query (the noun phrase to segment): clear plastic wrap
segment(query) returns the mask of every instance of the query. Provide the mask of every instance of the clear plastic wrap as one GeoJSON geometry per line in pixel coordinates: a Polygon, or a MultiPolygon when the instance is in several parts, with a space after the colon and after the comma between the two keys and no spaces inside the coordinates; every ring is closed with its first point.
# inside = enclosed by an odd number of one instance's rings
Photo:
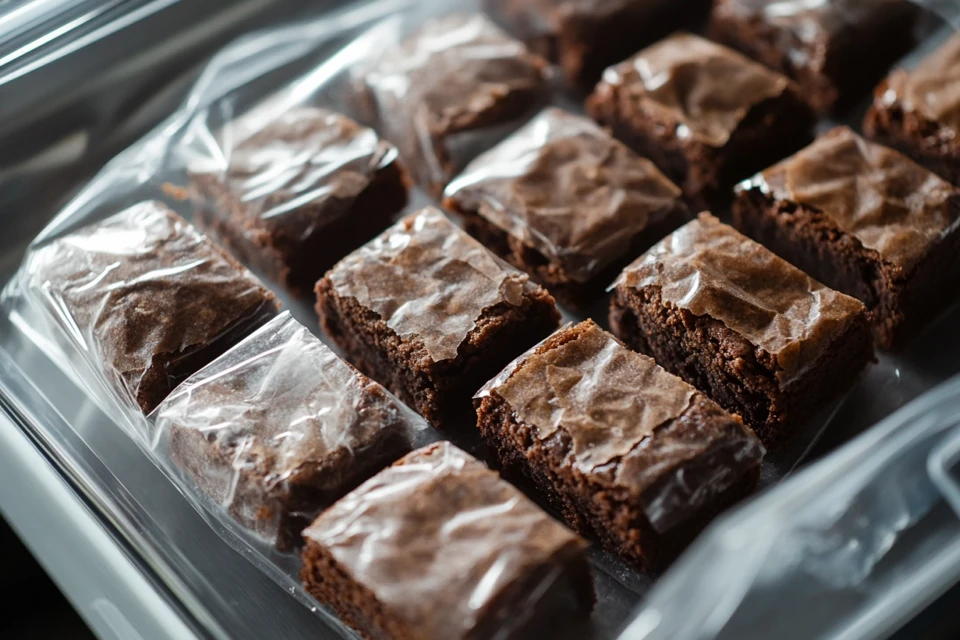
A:
{"type": "Polygon", "coordinates": [[[301,532],[319,512],[378,471],[414,448],[435,438],[423,419],[337,356],[286,311],[218,359],[186,380],[154,412],[156,454],[174,463],[207,496],[240,523],[283,551],[297,547],[301,532]]]}
{"type": "MultiPolygon", "coordinates": [[[[133,420],[141,431],[149,426],[141,414],[124,416],[78,390],[90,388],[98,376],[76,343],[54,336],[63,329],[38,299],[23,271],[5,288],[1,362],[4,372],[22,376],[12,386],[3,378],[4,394],[16,394],[16,408],[52,458],[74,464],[68,467],[77,486],[91,485],[96,506],[117,523],[169,589],[188,600],[201,625],[234,625],[235,635],[310,637],[326,631],[349,638],[349,632],[298,585],[299,560],[278,551],[229,520],[222,505],[182,483],[183,497],[137,454],[142,453],[111,429],[112,423],[133,420]],[[282,588],[260,584],[261,572],[252,571],[227,548],[231,547],[282,588]],[[277,629],[256,626],[261,619],[280,623],[277,629]],[[305,607],[293,607],[288,592],[305,607]],[[196,508],[210,526],[206,527],[192,507],[196,508]],[[256,583],[256,597],[246,593],[256,583]]],[[[116,158],[56,216],[36,241],[27,260],[56,240],[141,201],[161,200],[189,220],[194,206],[185,199],[190,163],[224,150],[217,138],[228,124],[255,106],[272,118],[298,107],[328,108],[360,122],[369,114],[356,103],[357,72],[429,17],[476,8],[470,0],[424,3],[417,0],[380,0],[355,4],[345,11],[250,35],[213,58],[178,111],[151,134],[116,158]]],[[[802,430],[789,449],[763,462],[762,485],[775,485],[807,456],[822,435],[828,448],[863,430],[955,371],[955,348],[942,342],[951,336],[954,314],[905,356],[882,355],[848,396],[826,408],[802,430]]],[[[654,579],[594,549],[589,556],[599,599],[588,629],[577,637],[606,640],[615,637],[654,579]]],[[[722,565],[749,584],[752,578],[738,568],[697,552],[698,566],[677,565],[689,578],[711,565],[722,565]]],[[[674,600],[685,606],[662,611],[667,615],[702,619],[695,591],[674,600]]],[[[285,300],[294,315],[311,329],[317,324],[312,310],[294,300],[285,300]]],[[[837,574],[849,582],[858,565],[838,565],[837,574]]],[[[456,442],[472,452],[482,453],[468,433],[456,442]]],[[[502,132],[495,129],[480,136],[481,143],[493,146],[502,132]]],[[[758,535],[756,527],[738,538],[748,544],[758,535]]],[[[178,479],[179,467],[163,463],[164,472],[178,479]]],[[[413,197],[418,209],[428,199],[418,190],[413,197]]],[[[775,511],[770,516],[786,522],[792,514],[775,511]]],[[[726,581],[708,595],[723,597],[726,581]]],[[[860,462],[871,460],[868,449],[860,451],[860,462]]],[[[605,310],[592,313],[601,322],[605,310]]],[[[826,495],[832,487],[825,485],[818,490],[826,495]]]]}
{"type": "Polygon", "coordinates": [[[477,400],[495,394],[508,403],[511,416],[531,429],[529,436],[547,444],[561,431],[570,441],[570,452],[563,459],[585,476],[606,477],[613,468],[613,484],[628,491],[628,503],[635,501],[655,529],[663,534],[714,503],[726,490],[758,468],[765,450],[752,432],[721,412],[701,413],[692,407],[706,400],[694,388],[661,368],[652,359],[629,350],[590,320],[575,327],[570,325],[521,356],[476,394],[477,400]],[[690,429],[676,428],[685,419],[696,426],[690,429]]]}
{"type": "Polygon", "coordinates": [[[51,329],[77,346],[93,369],[101,372],[120,404],[149,412],[181,381],[211,361],[277,311],[276,299],[250,272],[160,203],[146,202],[131,207],[98,224],[59,239],[34,251],[23,264],[24,293],[53,314],[51,329]]]}
{"type": "Polygon", "coordinates": [[[527,276],[499,260],[484,247],[457,227],[439,209],[428,207],[405,218],[386,232],[341,261],[327,276],[338,296],[354,298],[362,305],[376,312],[386,325],[402,337],[418,336],[431,359],[437,362],[456,358],[460,346],[474,328],[483,311],[503,303],[519,307],[534,286],[527,276]]]}
{"type": "Polygon", "coordinates": [[[663,300],[700,316],[716,318],[776,358],[778,379],[782,388],[801,378],[854,322],[863,320],[865,309],[861,302],[822,285],[771,252],[705,212],[669,236],[624,270],[613,286],[639,289],[650,286],[658,287],[663,300]]]}
{"type": "Polygon", "coordinates": [[[306,540],[304,585],[322,601],[328,599],[370,637],[412,637],[442,640],[520,637],[518,629],[537,607],[546,607],[562,620],[587,612],[594,601],[586,560],[586,542],[547,515],[528,498],[475,459],[449,443],[439,443],[412,453],[359,487],[319,517],[303,534],[306,540]]]}
{"type": "Polygon", "coordinates": [[[567,277],[580,282],[589,280],[628,251],[635,236],[651,225],[656,225],[680,205],[681,190],[660,172],[652,162],[633,153],[590,119],[549,107],[499,145],[475,159],[445,190],[445,199],[455,210],[475,213],[560,266],[567,277]]]}

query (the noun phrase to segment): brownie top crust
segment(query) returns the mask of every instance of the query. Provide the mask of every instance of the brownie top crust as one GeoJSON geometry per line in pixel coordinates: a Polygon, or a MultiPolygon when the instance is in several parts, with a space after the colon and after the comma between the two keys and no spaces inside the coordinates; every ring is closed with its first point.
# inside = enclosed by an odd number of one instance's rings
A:
{"type": "Polygon", "coordinates": [[[380,386],[343,361],[300,323],[285,312],[179,386],[157,409],[155,425],[161,438],[173,428],[203,433],[206,447],[210,452],[209,472],[220,476],[215,499],[229,503],[245,499],[253,511],[264,507],[266,500],[254,501],[239,491],[252,485],[265,496],[315,474],[332,454],[350,459],[377,445],[389,434],[412,442],[427,431],[426,422],[380,386]],[[241,476],[258,478],[255,482],[237,482],[241,476]]]}
{"type": "Polygon", "coordinates": [[[624,62],[607,69],[597,90],[596,99],[601,99],[611,87],[617,87],[634,103],[645,111],[661,114],[660,120],[677,123],[676,135],[680,138],[692,138],[706,145],[719,148],[723,146],[753,107],[766,100],[778,97],[792,85],[786,77],[759,64],[732,50],[692,34],[678,33],[651,46],[624,62]]]}
{"type": "Polygon", "coordinates": [[[495,393],[506,401],[519,420],[534,427],[534,437],[547,442],[561,430],[571,439],[570,460],[582,473],[609,476],[615,484],[642,498],[649,518],[661,530],[678,521],[712,490],[721,490],[743,472],[759,463],[764,451],[753,432],[682,380],[664,370],[650,358],[630,350],[590,320],[560,330],[545,342],[526,353],[478,392],[477,398],[495,393]],[[688,466],[686,475],[674,473],[688,461],[709,455],[724,462],[706,474],[698,474],[688,466]],[[686,429],[681,425],[685,418],[693,421],[686,429]],[[685,494],[677,484],[688,487],[685,494]]]}
{"type": "Polygon", "coordinates": [[[757,188],[778,200],[788,200],[820,210],[869,249],[877,251],[882,258],[906,270],[910,269],[944,233],[956,225],[957,213],[950,200],[959,193],[951,184],[903,155],[887,147],[866,141],[847,127],[837,127],[819,137],[808,147],[741,184],[740,188],[757,188]]]}
{"type": "MultiPolygon", "coordinates": [[[[828,41],[844,30],[860,28],[870,23],[888,11],[909,6],[906,0],[719,0],[715,11],[723,15],[753,21],[760,21],[775,25],[789,32],[802,43],[811,44],[828,41]]],[[[813,49],[805,53],[801,50],[791,48],[790,53],[795,64],[807,63],[811,54],[823,57],[825,52],[813,49]]]]}
{"type": "Polygon", "coordinates": [[[416,451],[382,472],[336,503],[303,532],[306,539],[324,547],[354,580],[370,590],[379,602],[404,621],[415,637],[455,639],[469,637],[499,594],[513,583],[529,578],[536,569],[558,558],[582,552],[587,543],[553,519],[485,465],[445,441],[416,451]]]}
{"type": "Polygon", "coordinates": [[[394,146],[380,139],[375,132],[336,112],[312,107],[298,107],[276,114],[268,106],[257,109],[222,128],[216,139],[204,138],[189,150],[188,172],[194,180],[222,182],[247,217],[261,221],[248,232],[267,227],[294,241],[303,241],[318,230],[349,211],[351,204],[369,185],[377,172],[397,160],[397,151],[394,146]]]}
{"type": "Polygon", "coordinates": [[[699,217],[664,239],[623,271],[615,285],[635,288],[658,287],[665,302],[687,310],[696,315],[713,317],[777,359],[777,379],[784,386],[797,379],[816,362],[833,339],[865,310],[864,305],[855,299],[824,286],[759,244],[749,239],[709,214],[703,212],[699,217]]]}
{"type": "Polygon", "coordinates": [[[658,222],[678,204],[682,192],[648,160],[635,154],[589,119],[549,107],[503,143],[479,157],[447,188],[446,195],[463,209],[472,210],[551,260],[560,263],[571,278],[586,282],[629,248],[632,237],[651,223],[658,222]]]}
{"type": "Polygon", "coordinates": [[[188,357],[229,333],[275,313],[278,306],[274,296],[252,274],[177,215],[158,202],[142,202],[107,219],[59,239],[33,253],[24,267],[32,286],[41,291],[79,342],[108,374],[111,383],[136,400],[147,413],[155,407],[143,403],[151,392],[144,377],[149,373],[162,379],[162,384],[172,386],[167,378],[177,367],[177,361],[188,357]]]}
{"type": "Polygon", "coordinates": [[[372,310],[394,331],[403,338],[418,338],[434,362],[456,358],[459,348],[485,310],[499,304],[522,305],[525,295],[536,288],[525,274],[509,266],[460,229],[435,208],[428,207],[406,217],[369,243],[347,256],[327,274],[338,296],[355,298],[359,304],[372,310]]]}
{"type": "Polygon", "coordinates": [[[924,118],[960,133],[960,35],[953,35],[950,39],[928,56],[913,71],[896,70],[889,77],[886,91],[881,98],[885,104],[890,104],[899,101],[901,107],[908,111],[914,111],[924,118]]]}
{"type": "Polygon", "coordinates": [[[614,16],[637,5],[637,0],[485,0],[485,4],[495,6],[498,13],[509,18],[511,22],[519,26],[522,37],[540,36],[544,35],[557,36],[565,24],[581,20],[600,21],[614,16]]]}

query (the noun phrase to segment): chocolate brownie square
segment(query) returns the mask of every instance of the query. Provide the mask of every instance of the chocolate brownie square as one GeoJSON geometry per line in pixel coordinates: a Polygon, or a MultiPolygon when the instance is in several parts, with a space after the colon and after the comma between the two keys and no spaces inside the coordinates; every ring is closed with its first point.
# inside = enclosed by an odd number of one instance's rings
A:
{"type": "Polygon", "coordinates": [[[305,589],[365,638],[389,638],[399,640],[481,640],[553,637],[556,629],[587,614],[595,600],[584,541],[538,508],[532,501],[469,455],[446,442],[415,451],[359,487],[321,515],[303,534],[306,541],[301,576],[305,589]]]}
{"type": "Polygon", "coordinates": [[[742,184],[734,208],[734,225],[825,284],[862,300],[869,308],[878,345],[887,349],[897,349],[940,311],[956,300],[960,279],[960,190],[896,151],[864,140],[848,128],[840,127],[821,135],[815,143],[742,184]]]}
{"type": "Polygon", "coordinates": [[[319,108],[298,107],[276,115],[259,109],[223,128],[214,148],[197,155],[187,166],[199,226],[212,231],[237,257],[299,296],[310,295],[318,279],[339,259],[384,229],[407,203],[408,182],[394,146],[379,139],[375,132],[338,113],[319,108]]]}
{"type": "Polygon", "coordinates": [[[642,48],[682,27],[695,27],[708,16],[712,0],[607,0],[603,2],[592,2],[581,0],[484,0],[483,4],[486,11],[515,36],[525,41],[532,50],[560,65],[569,84],[574,87],[589,90],[599,79],[604,69],[627,58],[642,48]]]}
{"type": "Polygon", "coordinates": [[[687,197],[698,207],[725,202],[734,183],[797,149],[810,140],[814,116],[789,79],[731,50],[694,35],[680,33],[659,42],[626,61],[608,69],[586,105],[591,116],[639,154],[650,159],[672,180],[682,186],[687,197]]]}
{"type": "Polygon", "coordinates": [[[302,542],[301,533],[320,512],[371,476],[412,450],[415,441],[427,434],[427,424],[380,386],[343,361],[285,312],[180,385],[158,408],[154,416],[159,445],[208,498],[221,506],[238,522],[281,550],[290,550],[302,542]]]}
{"type": "Polygon", "coordinates": [[[448,427],[458,412],[469,411],[471,394],[512,359],[555,329],[560,319],[552,297],[526,275],[503,262],[432,207],[410,215],[340,262],[317,285],[317,308],[323,328],[361,371],[382,383],[437,427],[448,427]]]}
{"type": "Polygon", "coordinates": [[[481,390],[475,398],[479,429],[507,472],[521,473],[531,480],[578,533],[599,539],[611,551],[643,569],[662,569],[697,535],[713,516],[754,489],[758,479],[764,448],[751,430],[691,386],[658,366],[651,358],[632,352],[590,320],[562,329],[517,360],[481,390]]]}
{"type": "Polygon", "coordinates": [[[914,27],[920,12],[919,8],[907,0],[820,0],[813,2],[798,0],[717,0],[713,11],[710,34],[713,39],[734,48],[790,77],[799,84],[802,94],[818,113],[827,113],[858,98],[876,82],[898,58],[909,50],[914,42],[914,27]]]}
{"type": "Polygon", "coordinates": [[[549,92],[545,74],[547,63],[480,14],[453,14],[428,21],[395,46],[386,46],[373,61],[357,66],[356,76],[362,109],[388,139],[398,145],[402,157],[416,180],[435,196],[439,196],[449,180],[471,160],[521,124],[525,118],[547,99],[549,92]]]}
{"type": "Polygon", "coordinates": [[[497,254],[545,286],[561,302],[578,309],[602,291],[631,259],[690,218],[679,188],[667,179],[651,161],[639,157],[587,118],[549,108],[500,145],[479,157],[446,189],[445,207],[464,215],[464,228],[497,254]]]}
{"type": "Polygon", "coordinates": [[[277,299],[251,273],[176,214],[157,202],[142,202],[102,221],[56,240],[29,255],[24,267],[29,295],[38,295],[70,338],[100,372],[122,403],[139,407],[145,414],[153,410],[179,383],[219,356],[278,312],[277,299]]]}
{"type": "Polygon", "coordinates": [[[866,135],[882,143],[898,149],[929,169],[956,185],[960,185],[960,89],[960,35],[954,35],[910,72],[899,68],[876,88],[874,101],[865,118],[863,128],[866,135]]]}
{"type": "Polygon", "coordinates": [[[673,233],[624,270],[616,283],[609,317],[615,334],[631,347],[652,356],[662,366],[700,389],[751,426],[768,449],[775,449],[806,419],[825,403],[846,390],[873,356],[871,333],[863,303],[824,286],[763,247],[706,213],[673,233]]]}

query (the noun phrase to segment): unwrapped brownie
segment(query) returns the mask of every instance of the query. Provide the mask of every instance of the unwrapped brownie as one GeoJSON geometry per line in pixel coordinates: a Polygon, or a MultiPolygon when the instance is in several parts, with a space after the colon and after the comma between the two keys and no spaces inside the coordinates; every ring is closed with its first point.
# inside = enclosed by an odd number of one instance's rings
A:
{"type": "Polygon", "coordinates": [[[873,103],[864,121],[863,130],[868,136],[898,149],[918,162],[956,185],[960,185],[960,35],[954,35],[910,72],[899,68],[876,88],[873,103]]]}
{"type": "Polygon", "coordinates": [[[848,102],[881,78],[891,64],[910,49],[914,41],[914,28],[920,9],[906,0],[717,0],[713,12],[710,34],[712,38],[736,49],[794,79],[800,86],[803,95],[818,112],[829,112],[840,102],[848,102]]]}
{"type": "Polygon", "coordinates": [[[763,447],[752,431],[690,385],[664,370],[648,357],[632,352],[590,320],[563,329],[516,361],[482,389],[475,398],[479,427],[490,448],[496,452],[505,470],[522,473],[532,480],[578,532],[601,540],[607,548],[639,567],[661,569],[675,557],[720,510],[752,491],[758,479],[763,447]]]}
{"type": "Polygon", "coordinates": [[[549,108],[497,147],[477,158],[446,190],[446,206],[465,216],[465,229],[508,262],[530,274],[562,302],[580,308],[595,294],[600,293],[626,263],[689,218],[681,190],[663,175],[652,162],[636,155],[589,119],[549,108]]]}
{"type": "Polygon", "coordinates": [[[306,531],[301,574],[305,588],[364,638],[406,640],[483,640],[552,637],[567,623],[591,610],[594,595],[584,541],[540,510],[532,501],[469,455],[445,442],[415,451],[359,487],[322,514],[306,531]]]}
{"type": "Polygon", "coordinates": [[[951,184],[892,149],[865,140],[844,126],[821,135],[815,143],[742,184],[734,208],[734,225],[825,284],[863,300],[871,313],[878,345],[896,349],[956,299],[960,285],[960,191],[951,184]]]}
{"type": "Polygon", "coordinates": [[[210,500],[223,507],[234,519],[283,551],[301,544],[301,531],[326,507],[414,448],[415,443],[428,435],[427,423],[384,389],[341,360],[305,328],[285,312],[179,386],[155,411],[158,446],[181,468],[210,500]]]}
{"type": "Polygon", "coordinates": [[[24,267],[30,295],[40,295],[58,323],[123,402],[149,413],[183,380],[215,359],[276,313],[278,304],[274,296],[247,270],[181,218],[157,202],[144,202],[38,249],[28,257],[24,267]]]}
{"type": "Polygon", "coordinates": [[[471,394],[513,358],[554,330],[560,318],[551,296],[522,273],[507,265],[432,207],[408,216],[336,265],[317,285],[317,308],[324,331],[345,351],[348,359],[362,371],[385,385],[436,426],[445,427],[458,411],[469,411],[471,394]]]}
{"type": "Polygon", "coordinates": [[[375,132],[338,113],[311,107],[299,107],[277,114],[258,109],[221,129],[217,138],[202,138],[211,148],[197,149],[187,166],[192,194],[198,209],[198,224],[213,231],[238,258],[298,295],[308,295],[324,272],[347,253],[386,228],[407,202],[407,178],[397,158],[396,148],[379,138],[375,132]]]}
{"type": "Polygon", "coordinates": [[[622,63],[608,69],[586,105],[590,115],[639,154],[652,160],[667,176],[682,187],[688,198],[698,206],[726,200],[734,183],[809,142],[814,116],[789,79],[733,51],[694,35],[680,33],[655,44],[622,63]]]}
{"type": "Polygon", "coordinates": [[[694,27],[708,15],[712,0],[607,0],[600,2],[585,0],[484,0],[484,8],[511,33],[523,40],[536,52],[561,66],[570,85],[590,90],[605,68],[626,58],[656,40],[683,26],[694,27]]]}
{"type": "Polygon", "coordinates": [[[685,379],[750,425],[768,448],[773,449],[826,402],[845,391],[873,356],[871,335],[863,303],[820,284],[767,249],[706,213],[676,231],[623,271],[615,286],[610,319],[615,333],[631,347],[654,357],[661,366],[685,379]]]}
{"type": "Polygon", "coordinates": [[[396,46],[387,46],[371,63],[358,65],[356,73],[364,108],[389,140],[397,144],[409,170],[433,195],[439,195],[449,180],[477,155],[522,123],[527,114],[545,101],[548,91],[545,75],[546,61],[528,51],[522,43],[509,37],[483,15],[454,14],[428,21],[396,46]]]}

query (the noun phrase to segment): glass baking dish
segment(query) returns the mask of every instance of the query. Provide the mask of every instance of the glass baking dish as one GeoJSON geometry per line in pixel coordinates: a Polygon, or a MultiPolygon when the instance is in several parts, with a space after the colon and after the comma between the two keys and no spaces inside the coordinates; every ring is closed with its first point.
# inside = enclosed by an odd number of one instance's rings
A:
{"type": "MultiPolygon", "coordinates": [[[[682,637],[764,637],[771,633],[797,638],[820,634],[866,639],[887,635],[960,576],[956,549],[947,543],[960,528],[952,505],[952,471],[957,455],[954,415],[960,407],[960,381],[945,382],[960,369],[960,343],[955,335],[960,309],[953,308],[901,355],[882,355],[848,396],[823,410],[788,450],[764,464],[764,492],[714,524],[671,570],[656,583],[601,553],[593,554],[600,595],[593,633],[600,638],[682,637]],[[814,464],[807,463],[838,447],[835,452],[814,464]],[[796,611],[808,611],[799,622],[796,611]]],[[[350,637],[347,631],[319,611],[291,578],[295,571],[266,561],[254,550],[228,542],[231,534],[197,512],[137,443],[118,429],[114,415],[91,395],[67,354],[45,331],[13,287],[8,288],[0,324],[0,396],[5,410],[170,593],[198,628],[215,637],[350,637]]],[[[48,238],[113,211],[121,203],[163,195],[165,157],[190,126],[212,114],[273,94],[286,101],[322,98],[327,84],[395,15],[426,10],[413,0],[377,0],[252,34],[227,48],[210,62],[182,105],[152,133],[113,161],[57,215],[42,235],[48,238]]],[[[925,43],[903,63],[907,64],[943,39],[948,30],[930,22],[925,43]]],[[[317,326],[312,309],[288,300],[287,306],[308,328],[317,326]]],[[[34,235],[26,228],[15,240],[25,245],[34,235]]],[[[589,314],[599,321],[604,315],[600,306],[589,314]]],[[[181,202],[169,204],[189,216],[181,202]]],[[[420,193],[412,207],[428,200],[420,193]]]]}

